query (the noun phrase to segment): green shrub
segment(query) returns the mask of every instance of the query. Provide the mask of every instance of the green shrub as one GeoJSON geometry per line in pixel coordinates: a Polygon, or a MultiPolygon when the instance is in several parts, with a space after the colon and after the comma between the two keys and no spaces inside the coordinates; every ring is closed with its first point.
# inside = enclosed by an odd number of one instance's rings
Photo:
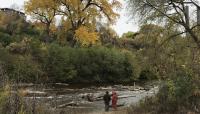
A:
{"type": "Polygon", "coordinates": [[[195,80],[191,74],[181,70],[182,71],[177,71],[176,75],[170,80],[169,80],[165,83],[164,83],[159,92],[158,97],[159,103],[163,105],[161,105],[161,110],[171,111],[175,111],[179,110],[179,107],[184,107],[190,109],[193,103],[191,103],[191,99],[189,99],[193,96],[194,90],[195,92],[198,86],[198,85],[195,80]]]}
{"type": "Polygon", "coordinates": [[[20,57],[18,58],[17,56],[16,60],[12,63],[11,68],[8,74],[11,80],[16,80],[20,82],[31,82],[35,83],[36,81],[36,83],[40,82],[43,78],[41,77],[43,72],[42,72],[40,67],[39,64],[35,63],[31,58],[30,56],[23,56],[25,57],[20,57]]]}
{"type": "Polygon", "coordinates": [[[134,112],[135,113],[146,114],[147,112],[150,114],[186,114],[191,111],[192,112],[198,112],[200,109],[200,96],[195,94],[200,91],[199,88],[200,87],[199,78],[194,76],[194,75],[182,69],[183,70],[177,70],[177,72],[168,80],[162,83],[162,84],[157,95],[150,98],[147,98],[142,101],[141,102],[138,106],[135,106],[129,110],[129,112],[130,114],[134,112]]]}
{"type": "Polygon", "coordinates": [[[0,32],[0,42],[3,46],[7,46],[8,45],[13,41],[11,36],[10,35],[6,33],[0,32]]]}
{"type": "Polygon", "coordinates": [[[55,45],[51,45],[48,50],[49,50],[49,54],[48,54],[45,66],[46,66],[46,72],[49,77],[49,79],[53,81],[72,82],[86,82],[84,83],[93,82],[127,82],[131,80],[134,75],[134,68],[132,63],[131,58],[129,55],[124,52],[121,52],[115,49],[112,49],[103,47],[81,48],[59,47],[61,46],[55,45]]]}
{"type": "Polygon", "coordinates": [[[37,62],[33,61],[32,57],[30,56],[15,55],[10,53],[9,52],[9,51],[3,48],[0,48],[0,62],[3,64],[5,68],[4,68],[10,80],[21,82],[35,82],[37,78],[38,80],[42,78],[41,77],[43,73],[41,70],[40,66],[37,62]]]}
{"type": "Polygon", "coordinates": [[[129,53],[123,50],[120,50],[113,48],[100,47],[82,48],[61,47],[60,45],[54,44],[47,45],[42,43],[37,40],[28,40],[28,44],[26,41],[22,40],[21,42],[7,46],[7,48],[1,48],[0,53],[0,60],[4,65],[7,73],[10,80],[24,82],[40,82],[37,80],[46,80],[49,82],[56,82],[79,83],[79,82],[86,83],[97,83],[95,82],[103,83],[107,83],[111,82],[114,83],[118,83],[129,82],[135,79],[136,75],[133,56],[129,53]]]}
{"type": "Polygon", "coordinates": [[[142,70],[140,74],[138,79],[141,81],[148,81],[158,79],[157,75],[151,71],[149,70],[142,70]]]}

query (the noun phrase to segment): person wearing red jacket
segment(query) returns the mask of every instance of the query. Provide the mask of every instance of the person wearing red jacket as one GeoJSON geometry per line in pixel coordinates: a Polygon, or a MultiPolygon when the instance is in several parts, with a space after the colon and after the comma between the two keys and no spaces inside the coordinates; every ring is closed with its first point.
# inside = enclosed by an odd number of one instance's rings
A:
{"type": "Polygon", "coordinates": [[[118,97],[116,92],[114,90],[112,93],[112,107],[115,111],[117,108],[117,103],[118,97]]]}

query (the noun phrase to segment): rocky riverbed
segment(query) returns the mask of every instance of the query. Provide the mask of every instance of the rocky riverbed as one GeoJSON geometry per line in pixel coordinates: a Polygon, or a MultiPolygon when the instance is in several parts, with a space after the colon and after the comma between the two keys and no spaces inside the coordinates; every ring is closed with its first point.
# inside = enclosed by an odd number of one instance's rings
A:
{"type": "Polygon", "coordinates": [[[142,87],[143,86],[134,86],[136,85],[130,86],[119,85],[107,86],[96,86],[84,87],[82,86],[78,87],[74,87],[67,84],[57,83],[56,84],[43,86],[41,85],[21,85],[21,88],[23,88],[24,98],[25,101],[31,105],[41,105],[47,107],[48,110],[51,110],[56,112],[60,111],[62,112],[73,111],[86,112],[84,113],[91,112],[103,112],[104,110],[104,106],[102,97],[107,90],[111,93],[114,89],[117,93],[119,98],[118,103],[118,107],[123,108],[128,107],[137,103],[142,99],[148,96],[151,96],[156,94],[158,90],[158,86],[154,85],[142,87]]]}

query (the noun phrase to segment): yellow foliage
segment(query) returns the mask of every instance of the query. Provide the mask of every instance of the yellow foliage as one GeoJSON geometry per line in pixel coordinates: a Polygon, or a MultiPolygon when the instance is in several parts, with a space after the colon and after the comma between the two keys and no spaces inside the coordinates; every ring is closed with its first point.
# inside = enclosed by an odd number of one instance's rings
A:
{"type": "Polygon", "coordinates": [[[61,21],[61,25],[60,26],[62,27],[62,31],[67,31],[71,29],[72,27],[71,22],[68,20],[66,20],[62,18],[61,21]]]}
{"type": "Polygon", "coordinates": [[[78,41],[84,46],[89,46],[87,45],[95,44],[98,40],[99,37],[97,32],[90,32],[88,28],[84,26],[81,26],[80,28],[75,31],[75,36],[77,40],[78,41]]]}
{"type": "Polygon", "coordinates": [[[49,28],[53,33],[55,30],[55,23],[56,9],[60,8],[59,7],[59,4],[53,0],[30,0],[26,2],[25,3],[25,12],[30,15],[31,15],[33,19],[35,19],[37,24],[41,26],[38,27],[44,29],[47,29],[43,26],[49,24],[49,28]],[[39,19],[40,23],[40,24],[37,21],[38,21],[39,19]],[[42,25],[43,27],[41,27],[42,25]]]}
{"type": "Polygon", "coordinates": [[[57,3],[53,0],[30,0],[26,2],[25,5],[25,9],[26,13],[31,14],[31,15],[34,14],[38,13],[36,14],[40,15],[44,15],[48,18],[53,18],[54,16],[54,11],[52,9],[56,8],[54,9],[58,8],[58,4],[55,4],[57,3]]]}
{"type": "Polygon", "coordinates": [[[68,18],[65,20],[71,20],[69,21],[71,24],[75,24],[75,25],[77,28],[83,24],[86,25],[90,24],[94,26],[96,25],[96,20],[99,18],[106,17],[103,19],[106,19],[107,18],[111,24],[115,22],[115,21],[119,16],[119,14],[114,10],[121,8],[121,3],[117,0],[90,0],[81,0],[83,1],[77,0],[57,0],[59,1],[64,5],[62,6],[67,8],[63,8],[59,10],[62,12],[66,12],[63,14],[68,18]],[[77,22],[80,21],[78,22],[82,21],[83,22],[79,23],[77,22]],[[67,3],[67,7],[66,5],[67,3]],[[83,21],[81,20],[85,20],[83,21]]]}
{"type": "MultiPolygon", "coordinates": [[[[97,40],[99,35],[95,32],[88,32],[91,30],[96,30],[96,25],[98,20],[99,21],[102,17],[104,22],[107,21],[111,24],[115,23],[116,19],[120,16],[119,15],[115,10],[121,8],[121,3],[117,0],[29,0],[25,5],[25,11],[32,16],[39,20],[44,24],[50,24],[47,22],[52,21],[56,14],[62,15],[62,19],[61,23],[63,28],[62,31],[66,31],[71,30],[74,32],[77,39],[81,44],[85,45],[94,44],[97,40]],[[80,33],[83,32],[82,34],[80,33]]],[[[53,26],[50,29],[56,30],[53,26]]]]}
{"type": "Polygon", "coordinates": [[[116,9],[121,8],[121,2],[120,4],[119,0],[109,0],[111,1],[105,0],[82,0],[84,1],[76,0],[57,0],[60,1],[63,3],[63,7],[67,7],[66,8],[60,9],[62,12],[66,12],[65,13],[63,16],[62,20],[64,29],[63,28],[64,31],[69,30],[75,30],[75,34],[76,40],[82,44],[82,45],[86,45],[95,44],[97,41],[99,37],[96,31],[95,33],[94,30],[96,30],[96,25],[98,20],[99,21],[103,16],[104,18],[104,23],[106,18],[109,22],[111,24],[115,23],[116,19],[120,16],[119,15],[115,10],[116,9]]]}

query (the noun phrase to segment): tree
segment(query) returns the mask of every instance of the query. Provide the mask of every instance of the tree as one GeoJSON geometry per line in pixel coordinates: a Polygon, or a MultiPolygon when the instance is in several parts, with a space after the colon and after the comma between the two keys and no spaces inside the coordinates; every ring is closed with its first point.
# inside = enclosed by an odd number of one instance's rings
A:
{"type": "MultiPolygon", "coordinates": [[[[97,20],[99,20],[103,18],[103,20],[107,19],[110,23],[114,23],[117,18],[120,15],[113,9],[121,7],[121,3],[117,0],[108,1],[106,0],[39,0],[41,1],[35,0],[31,0],[27,2],[26,1],[25,8],[26,12],[34,17],[41,22],[46,25],[46,32],[49,36],[51,23],[53,23],[56,15],[58,14],[62,16],[62,23],[63,23],[62,27],[68,29],[65,31],[71,31],[73,35],[72,39],[74,44],[78,41],[83,44],[85,44],[86,43],[80,42],[82,38],[78,37],[79,36],[76,31],[86,30],[85,31],[84,33],[91,33],[96,34],[96,25],[97,20]],[[87,28],[88,29],[83,29],[83,28],[87,28]]],[[[99,37],[96,35],[96,38],[92,39],[87,44],[89,44],[99,37]]],[[[91,34],[86,35],[90,37],[91,34]]]]}
{"type": "Polygon", "coordinates": [[[141,41],[149,46],[154,47],[156,47],[156,44],[158,47],[159,42],[160,44],[163,39],[164,41],[164,36],[163,38],[164,32],[165,32],[163,27],[153,24],[144,24],[146,25],[142,25],[140,28],[140,32],[139,30],[138,36],[135,37],[135,40],[140,41],[141,43],[141,41]]]}
{"type": "Polygon", "coordinates": [[[59,7],[57,3],[53,0],[30,0],[25,3],[25,9],[26,13],[30,15],[35,19],[38,21],[38,20],[43,24],[45,25],[45,32],[47,36],[46,35],[45,41],[48,42],[49,42],[50,38],[49,40],[51,29],[51,27],[55,20],[55,16],[57,15],[56,10],[59,7]]]}
{"type": "Polygon", "coordinates": [[[62,13],[67,19],[66,19],[71,25],[71,29],[75,30],[81,26],[82,25],[93,26],[90,24],[95,24],[98,18],[106,17],[110,22],[114,22],[115,20],[119,15],[119,14],[114,11],[114,8],[119,8],[121,4],[120,3],[118,0],[112,0],[112,2],[110,2],[106,0],[67,0],[69,1],[63,0],[56,0],[61,4],[62,8],[58,9],[58,12],[62,13]]]}
{"type": "Polygon", "coordinates": [[[17,11],[11,9],[11,11],[9,12],[0,12],[0,43],[5,47],[12,43],[16,41],[20,41],[22,38],[32,36],[30,37],[37,35],[37,32],[32,25],[32,24],[26,21],[24,15],[17,13],[17,11]]]}
{"type": "Polygon", "coordinates": [[[1,31],[9,34],[10,35],[15,35],[20,33],[21,32],[26,31],[23,29],[27,29],[29,25],[25,20],[24,18],[19,15],[15,13],[12,13],[12,15],[10,15],[6,13],[1,12],[0,15],[0,27],[1,31]]]}
{"type": "Polygon", "coordinates": [[[135,33],[131,31],[126,32],[128,33],[123,33],[122,38],[126,38],[133,39],[135,38],[136,35],[137,37],[138,33],[135,33]]]}
{"type": "Polygon", "coordinates": [[[97,40],[98,42],[98,33],[96,32],[91,32],[91,34],[87,27],[83,26],[80,27],[80,28],[75,31],[75,35],[77,39],[77,41],[81,42],[82,45],[86,45],[87,46],[91,44],[95,44],[96,42],[97,40]]]}
{"type": "MultiPolygon", "coordinates": [[[[197,3],[197,1],[191,0],[162,0],[164,1],[156,0],[128,0],[129,5],[130,7],[130,11],[134,11],[135,13],[133,14],[139,15],[141,20],[144,22],[155,21],[155,20],[159,21],[163,21],[163,20],[168,23],[171,22],[174,24],[179,25],[176,27],[182,27],[186,30],[175,35],[179,35],[184,33],[188,33],[195,42],[200,49],[200,40],[198,36],[194,31],[195,27],[196,29],[198,25],[197,26],[194,22],[192,25],[192,27],[189,23],[190,17],[189,19],[189,14],[188,7],[185,5],[190,4],[194,6],[200,7],[197,3]]],[[[172,38],[171,36],[170,39],[172,38]]]]}
{"type": "Polygon", "coordinates": [[[100,35],[101,44],[103,45],[107,45],[107,46],[111,45],[115,46],[117,43],[117,38],[119,38],[119,37],[115,30],[111,27],[110,26],[99,23],[97,25],[98,31],[100,35]]]}
{"type": "MultiPolygon", "coordinates": [[[[66,25],[63,27],[67,28],[72,31],[73,34],[76,34],[76,39],[74,36],[73,40],[76,42],[77,41],[82,41],[80,37],[77,36],[79,36],[76,31],[80,31],[79,29],[83,30],[84,27],[85,33],[87,32],[92,34],[96,34],[96,27],[97,20],[99,20],[104,17],[106,17],[103,19],[107,19],[110,23],[114,23],[117,18],[120,15],[113,9],[115,8],[119,8],[121,7],[121,3],[117,0],[108,1],[106,0],[64,0],[58,0],[56,1],[60,4],[60,8],[56,10],[63,16],[64,25],[66,25]]],[[[93,39],[97,39],[97,35],[96,36],[96,38],[93,39]]],[[[90,34],[86,35],[89,36],[90,34]]],[[[84,42],[79,42],[82,43],[84,42]]]]}

